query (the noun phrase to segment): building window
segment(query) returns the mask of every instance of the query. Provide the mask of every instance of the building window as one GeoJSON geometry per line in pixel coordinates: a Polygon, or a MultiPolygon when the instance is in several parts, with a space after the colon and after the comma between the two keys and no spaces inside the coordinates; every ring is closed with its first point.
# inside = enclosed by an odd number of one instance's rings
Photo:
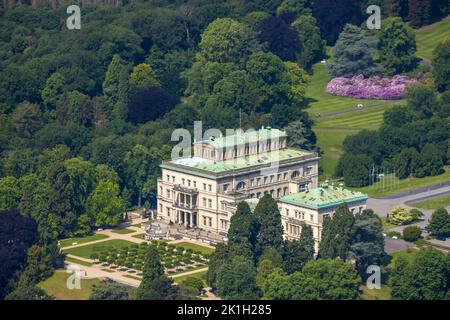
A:
{"type": "Polygon", "coordinates": [[[170,208],[167,208],[167,216],[170,217],[170,208]]]}
{"type": "Polygon", "coordinates": [[[183,187],[185,184],[185,180],[186,179],[182,178],[182,183],[183,187]]]}
{"type": "Polygon", "coordinates": [[[166,191],[166,197],[169,198],[170,198],[170,191],[168,188],[166,191]]]}
{"type": "Polygon", "coordinates": [[[159,209],[159,211],[162,215],[163,212],[163,207],[161,203],[159,206],[160,211],[159,209]]]}
{"type": "Polygon", "coordinates": [[[258,199],[261,197],[261,192],[257,192],[257,195],[256,195],[258,199]]]}
{"type": "Polygon", "coordinates": [[[289,217],[289,209],[286,208],[286,216],[289,217]]]}
{"type": "Polygon", "coordinates": [[[172,182],[175,183],[175,176],[172,176],[172,182]]]}
{"type": "Polygon", "coordinates": [[[193,181],[193,187],[196,188],[197,186],[196,181],[193,181]]]}
{"type": "Polygon", "coordinates": [[[159,188],[159,194],[162,195],[163,195],[163,189],[161,185],[159,188]]]}
{"type": "Polygon", "coordinates": [[[236,190],[246,189],[245,188],[245,182],[242,181],[240,182],[236,185],[236,190]]]}
{"type": "Polygon", "coordinates": [[[288,175],[288,174],[286,171],[283,175],[283,179],[286,180],[288,175]]]}
{"type": "Polygon", "coordinates": [[[206,190],[206,183],[203,183],[203,190],[206,190]]]}
{"type": "Polygon", "coordinates": [[[261,183],[261,178],[257,178],[257,185],[259,186],[261,183]]]}
{"type": "Polygon", "coordinates": [[[208,199],[208,207],[211,208],[212,208],[212,200],[210,199],[208,199]]]}
{"type": "Polygon", "coordinates": [[[222,230],[226,231],[227,229],[227,221],[223,219],[220,220],[221,224],[221,230],[222,230]]]}
{"type": "Polygon", "coordinates": [[[210,217],[208,217],[209,227],[212,227],[212,218],[210,217]]]}
{"type": "Polygon", "coordinates": [[[169,180],[170,182],[170,175],[167,175],[166,177],[168,182],[169,180]]]}
{"type": "Polygon", "coordinates": [[[255,182],[254,179],[251,179],[250,182],[250,184],[252,187],[255,186],[255,182]]]}
{"type": "Polygon", "coordinates": [[[287,195],[288,193],[288,187],[284,187],[283,192],[284,195],[287,195]]]}
{"type": "Polygon", "coordinates": [[[201,199],[203,200],[203,207],[206,207],[207,205],[207,199],[205,198],[201,199]]]}
{"type": "Polygon", "coordinates": [[[211,193],[212,189],[212,185],[210,183],[208,186],[208,189],[211,193]]]}
{"type": "Polygon", "coordinates": [[[314,219],[314,218],[313,214],[310,214],[310,221],[313,221],[314,219]]]}
{"type": "Polygon", "coordinates": [[[229,188],[229,184],[224,184],[223,186],[223,190],[225,193],[228,189],[229,188]]]}
{"type": "Polygon", "coordinates": [[[278,174],[277,179],[279,181],[281,181],[282,177],[282,175],[280,174],[278,174]]]}
{"type": "Polygon", "coordinates": [[[189,188],[191,185],[191,180],[187,180],[187,184],[189,188]]]}
{"type": "Polygon", "coordinates": [[[205,225],[206,227],[207,223],[207,217],[203,216],[203,225],[205,225]]]}
{"type": "Polygon", "coordinates": [[[264,177],[264,184],[267,184],[267,177],[264,177]]]}
{"type": "Polygon", "coordinates": [[[273,183],[274,181],[274,175],[271,175],[270,178],[270,182],[273,183]]]}

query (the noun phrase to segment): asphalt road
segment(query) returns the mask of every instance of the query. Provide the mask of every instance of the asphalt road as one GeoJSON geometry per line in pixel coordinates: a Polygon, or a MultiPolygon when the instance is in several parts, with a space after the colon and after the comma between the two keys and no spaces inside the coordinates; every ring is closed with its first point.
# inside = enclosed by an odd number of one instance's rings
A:
{"type": "MultiPolygon", "coordinates": [[[[367,202],[367,207],[373,209],[375,213],[381,217],[386,216],[394,206],[401,205],[409,208],[413,208],[407,205],[417,201],[421,201],[445,195],[450,194],[450,186],[424,188],[407,193],[403,193],[396,195],[390,195],[389,197],[377,199],[375,198],[369,198],[367,202]]],[[[413,244],[400,239],[393,239],[389,237],[385,237],[385,251],[388,253],[407,249],[408,248],[414,246],[413,244]]],[[[420,209],[424,214],[423,221],[415,224],[414,225],[424,228],[428,223],[428,221],[432,214],[433,210],[420,209]]],[[[401,233],[405,226],[400,226],[389,230],[399,232],[401,233]]],[[[450,246],[450,238],[440,244],[450,246]]],[[[450,206],[446,209],[450,211],[450,206]]]]}

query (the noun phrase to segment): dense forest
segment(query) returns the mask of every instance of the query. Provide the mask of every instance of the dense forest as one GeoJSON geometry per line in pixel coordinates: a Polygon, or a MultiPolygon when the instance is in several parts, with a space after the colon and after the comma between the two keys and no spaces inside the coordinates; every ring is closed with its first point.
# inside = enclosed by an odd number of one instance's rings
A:
{"type": "MultiPolygon", "coordinates": [[[[244,128],[270,126],[287,129],[292,146],[311,150],[317,148],[311,120],[305,111],[309,101],[304,97],[312,65],[326,57],[325,47],[334,45],[347,24],[362,26],[367,16],[365,9],[368,4],[380,4],[388,15],[402,18],[415,27],[431,23],[448,14],[448,2],[439,0],[418,1],[294,0],[219,0],[81,1],[81,30],[66,29],[67,1],[25,1],[3,0],[0,12],[0,209],[11,217],[0,222],[7,221],[17,237],[24,235],[10,252],[1,251],[2,258],[14,257],[0,274],[0,299],[15,287],[17,296],[27,287],[37,298],[44,294],[33,286],[51,273],[52,267],[62,264],[56,245],[57,239],[90,234],[95,227],[116,226],[122,220],[125,209],[137,206],[152,207],[155,203],[156,182],[161,161],[169,158],[172,146],[171,135],[175,128],[193,129],[194,120],[203,120],[203,128],[237,128],[241,121],[244,128]],[[36,276],[37,267],[25,261],[48,266],[36,276]]],[[[438,173],[448,158],[448,99],[448,42],[432,63],[442,67],[434,74],[438,88],[433,85],[411,92],[408,109],[400,108],[386,114],[385,126],[376,134],[364,132],[346,141],[346,148],[372,158],[365,162],[358,159],[357,164],[381,165],[389,160],[400,164],[416,162],[417,153],[424,154],[423,163],[433,162],[433,168],[403,168],[404,175],[424,176],[438,173]],[[398,135],[409,141],[393,141],[389,138],[398,135]],[[368,140],[371,147],[386,143],[385,147],[365,149],[368,140]]],[[[396,71],[415,67],[407,58],[390,67],[396,71]]],[[[381,59],[386,74],[390,74],[387,64],[391,48],[386,48],[381,59]]],[[[345,162],[338,173],[346,176],[345,162]]]]}

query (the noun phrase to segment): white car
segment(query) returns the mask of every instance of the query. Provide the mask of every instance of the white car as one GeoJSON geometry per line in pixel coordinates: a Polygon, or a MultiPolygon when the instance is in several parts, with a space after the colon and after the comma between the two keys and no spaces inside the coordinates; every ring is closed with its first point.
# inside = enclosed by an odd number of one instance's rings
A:
{"type": "Polygon", "coordinates": [[[397,240],[399,238],[396,236],[392,236],[392,240],[393,239],[397,240]]]}
{"type": "Polygon", "coordinates": [[[359,104],[355,107],[358,109],[363,109],[364,107],[364,105],[363,104],[359,104]]]}

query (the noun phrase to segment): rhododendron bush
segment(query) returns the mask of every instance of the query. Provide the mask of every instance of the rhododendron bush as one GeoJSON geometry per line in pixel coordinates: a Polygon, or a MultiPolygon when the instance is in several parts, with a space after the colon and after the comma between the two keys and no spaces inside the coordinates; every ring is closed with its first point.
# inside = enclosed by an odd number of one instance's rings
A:
{"type": "Polygon", "coordinates": [[[405,86],[416,81],[415,79],[411,79],[405,76],[397,75],[391,78],[382,78],[378,76],[373,76],[365,79],[363,75],[358,75],[351,78],[341,77],[333,78],[328,84],[326,89],[328,93],[338,96],[350,97],[362,99],[371,99],[390,100],[402,98],[405,94],[405,86]]]}

